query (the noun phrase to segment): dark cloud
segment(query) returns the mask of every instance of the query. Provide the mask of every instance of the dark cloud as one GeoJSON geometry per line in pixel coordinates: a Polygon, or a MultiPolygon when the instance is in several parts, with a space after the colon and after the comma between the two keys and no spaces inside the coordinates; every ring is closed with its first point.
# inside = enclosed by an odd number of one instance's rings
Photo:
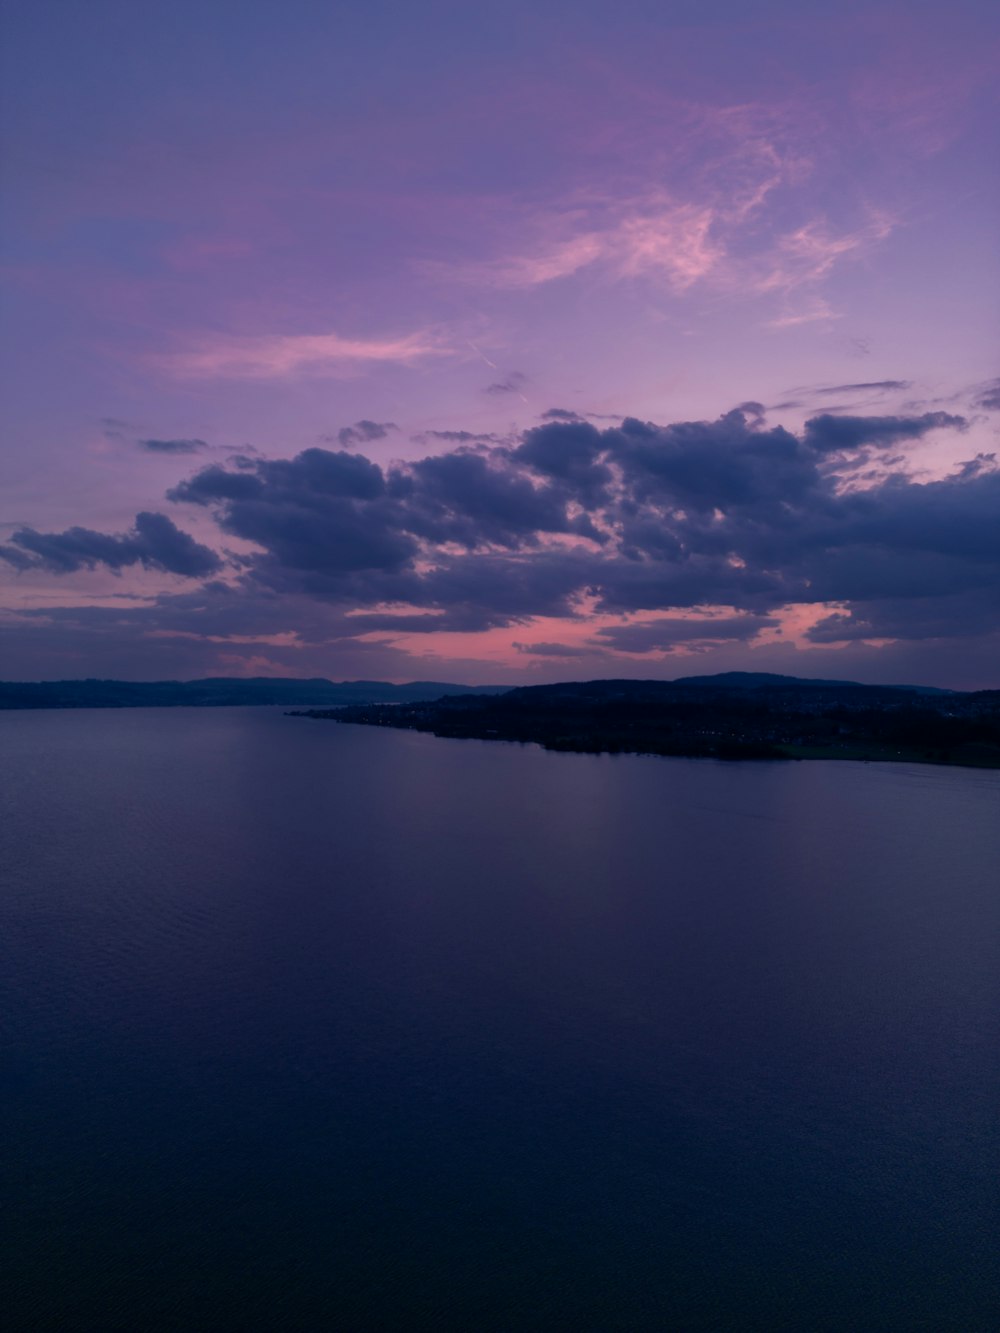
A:
{"type": "Polygon", "coordinates": [[[637,654],[662,651],[670,652],[679,645],[687,645],[695,642],[746,641],[766,629],[778,627],[778,618],[756,615],[705,618],[665,617],[656,620],[603,628],[597,632],[597,637],[613,650],[637,654]]]}
{"type": "MultiPolygon", "coordinates": [[[[743,409],[711,422],[682,422],[661,426],[633,419],[603,430],[586,421],[552,421],[526,432],[519,445],[466,448],[384,470],[358,455],[311,450],[291,460],[253,460],[243,472],[207,467],[171,492],[173,498],[211,506],[223,530],[261,548],[249,562],[247,579],[263,587],[367,605],[396,601],[442,613],[414,629],[469,629],[516,623],[536,615],[572,615],[575,599],[588,593],[601,611],[616,612],[723,605],[764,617],[782,604],[918,593],[923,580],[931,590],[971,585],[998,557],[996,475],[991,458],[975,459],[943,482],[919,484],[899,473],[871,477],[868,489],[841,493],[816,442],[841,427],[841,419],[814,418],[803,439],[778,426],[765,430],[743,409]]],[[[926,417],[847,419],[852,446],[838,440],[839,457],[861,458],[874,441],[918,436],[928,429],[965,424],[961,418],[929,413],[926,417]]]]}
{"type": "Polygon", "coordinates": [[[763,423],[767,410],[763,404],[755,400],[747,400],[737,405],[735,410],[742,413],[749,423],[755,426],[759,426],[763,423]]]}
{"type": "Polygon", "coordinates": [[[976,477],[984,475],[996,469],[997,465],[997,453],[979,453],[973,459],[964,461],[958,465],[955,475],[958,480],[970,480],[976,477]]]}
{"type": "Polygon", "coordinates": [[[492,433],[480,433],[463,430],[429,430],[414,438],[421,442],[432,439],[457,444],[471,444],[489,442],[498,442],[501,437],[492,433]]]}
{"type": "Polygon", "coordinates": [[[596,609],[602,613],[620,613],[718,605],[762,612],[793,602],[810,599],[807,582],[798,570],[755,569],[732,565],[730,558],[685,551],[682,545],[676,558],[659,558],[642,553],[635,557],[606,562],[595,574],[596,609]]]}
{"type": "Polygon", "coordinates": [[[136,442],[139,447],[145,451],[156,454],[187,455],[198,453],[207,450],[209,446],[204,440],[192,438],[190,439],[140,439],[136,442]]]}
{"type": "Polygon", "coordinates": [[[350,628],[358,635],[376,632],[387,632],[401,634],[426,632],[446,628],[445,622],[435,613],[429,612],[402,613],[365,611],[353,614],[350,618],[350,628]]]}
{"type": "Polygon", "coordinates": [[[963,417],[942,412],[930,412],[917,417],[887,416],[867,417],[837,416],[825,413],[812,418],[805,423],[805,442],[821,453],[857,449],[866,445],[878,448],[891,447],[905,440],[920,438],[932,430],[946,428],[964,430],[968,423],[963,417]]]}
{"type": "Polygon", "coordinates": [[[899,391],[908,389],[912,386],[912,382],[907,380],[881,380],[883,381],[862,382],[827,386],[814,389],[813,392],[824,395],[833,395],[842,393],[876,391],[899,391]]]}
{"type": "Polygon", "coordinates": [[[41,533],[31,528],[22,528],[12,533],[9,547],[0,547],[0,555],[19,568],[41,568],[60,575],[103,564],[114,571],[137,564],[149,568],[190,577],[203,577],[218,570],[222,563],[218,555],[175,526],[167,516],[152,512],[139,512],[133,530],[123,534],[107,534],[80,527],[73,527],[61,533],[41,533]]]}
{"type": "Polygon", "coordinates": [[[598,459],[606,447],[605,437],[593,424],[577,420],[572,422],[555,422],[529,430],[512,456],[515,461],[526,465],[537,473],[569,489],[580,502],[591,508],[603,501],[613,474],[607,463],[598,459]]]}
{"type": "Polygon", "coordinates": [[[615,455],[631,480],[630,513],[641,517],[643,502],[655,520],[664,504],[710,515],[716,510],[753,506],[761,522],[775,517],[779,506],[799,503],[822,483],[813,456],[792,433],[779,426],[769,430],[756,430],[740,410],[729,412],[715,422],[684,422],[662,427],[627,417],[618,432],[606,432],[619,437],[615,455]]]}
{"type": "Polygon", "coordinates": [[[38,566],[39,562],[31,557],[28,552],[10,544],[0,544],[0,558],[17,570],[27,570],[38,566]]]}
{"type": "Polygon", "coordinates": [[[859,599],[847,611],[838,611],[824,617],[808,630],[806,637],[813,643],[825,644],[874,639],[899,639],[909,641],[952,638],[967,635],[971,626],[977,625],[988,631],[1000,627],[1000,586],[989,585],[981,588],[933,596],[859,599]]]}
{"type": "Polygon", "coordinates": [[[393,506],[386,498],[386,484],[382,469],[362,455],[312,448],[289,460],[249,460],[251,467],[237,473],[210,466],[169,492],[170,499],[212,507],[222,531],[258,545],[268,553],[257,563],[262,572],[265,566],[323,579],[352,575],[366,569],[397,570],[417,555],[417,542],[392,521],[393,506]]]}
{"type": "Polygon", "coordinates": [[[983,410],[994,411],[1000,411],[1000,377],[980,387],[975,400],[975,405],[983,410]]]}
{"type": "MultiPolygon", "coordinates": [[[[587,513],[570,514],[570,499],[561,488],[536,484],[527,470],[514,464],[507,449],[462,449],[384,470],[361,455],[311,449],[290,460],[257,460],[249,470],[233,472],[212,465],[170,491],[170,499],[211,507],[223,531],[264,548],[254,567],[256,576],[283,587],[294,574],[319,595],[399,600],[416,596],[431,578],[414,572],[423,547],[473,550],[536,548],[548,533],[599,538],[587,513]],[[368,575],[363,587],[357,576],[368,575]]],[[[437,569],[448,568],[448,560],[438,553],[437,569]]]]}
{"type": "Polygon", "coordinates": [[[211,465],[167,492],[167,498],[173,501],[207,504],[217,501],[245,499],[259,494],[262,488],[259,479],[251,474],[258,464],[253,459],[241,456],[234,459],[232,464],[240,470],[233,472],[219,465],[211,465]]]}
{"type": "Polygon", "coordinates": [[[525,623],[537,616],[570,619],[575,618],[574,598],[592,580],[597,568],[592,557],[583,551],[544,547],[519,553],[489,551],[445,558],[410,583],[409,599],[415,604],[440,609],[443,613],[435,627],[468,632],[525,623]]]}
{"type": "MultiPolygon", "coordinates": [[[[963,430],[965,419],[937,412],[913,417],[813,417],[802,434],[764,424],[754,402],[714,421],[655,423],[629,418],[604,428],[583,420],[551,419],[524,433],[517,443],[464,440],[452,452],[382,467],[359,453],[315,448],[283,460],[243,454],[226,465],[206,465],[171,490],[169,498],[207,510],[223,534],[249,544],[229,560],[236,591],[212,596],[233,625],[267,623],[279,635],[310,619],[302,608],[320,606],[327,633],[339,643],[377,630],[384,635],[478,630],[529,623],[535,616],[581,619],[590,614],[659,613],[656,620],[601,630],[587,651],[644,653],[704,642],[737,647],[775,624],[775,611],[790,603],[841,604],[848,620],[824,618],[813,633],[817,644],[949,628],[952,639],[975,634],[998,621],[990,590],[1000,586],[1000,474],[992,455],[980,455],[935,482],[916,480],[887,448],[935,429],[963,430]],[[728,609],[709,620],[680,614],[710,607],[728,609]]],[[[116,570],[136,563],[198,577],[219,569],[220,558],[160,515],[145,513],[130,533],[111,535],[76,527],[55,535],[19,528],[0,553],[13,566],[68,572],[102,563],[116,570]]]]}
{"type": "MultiPolygon", "coordinates": [[[[397,424],[390,422],[382,423],[363,419],[350,426],[341,428],[335,438],[338,443],[344,448],[353,445],[375,442],[386,438],[390,432],[398,430],[397,424]]],[[[323,437],[329,442],[335,437],[323,437]]]]}
{"type": "Polygon", "coordinates": [[[534,486],[529,476],[510,465],[507,453],[499,449],[489,452],[460,450],[437,457],[428,457],[393,475],[391,482],[393,494],[402,502],[398,517],[416,535],[436,543],[456,542],[470,549],[492,544],[507,547],[535,544],[540,534],[576,531],[589,536],[588,520],[574,524],[567,513],[565,496],[552,488],[534,486]]]}
{"type": "Polygon", "coordinates": [[[582,419],[580,415],[572,410],[557,408],[552,408],[545,411],[541,414],[541,419],[545,421],[553,421],[574,422],[582,419]]]}
{"type": "Polygon", "coordinates": [[[540,657],[561,659],[584,658],[590,658],[601,651],[592,647],[584,647],[547,642],[524,643],[515,641],[512,646],[520,653],[540,657]]]}

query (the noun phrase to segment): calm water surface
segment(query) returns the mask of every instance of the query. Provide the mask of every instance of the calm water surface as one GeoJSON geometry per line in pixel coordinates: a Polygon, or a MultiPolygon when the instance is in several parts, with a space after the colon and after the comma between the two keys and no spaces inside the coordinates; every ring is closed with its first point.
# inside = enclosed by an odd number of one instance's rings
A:
{"type": "Polygon", "coordinates": [[[287,718],[274,709],[0,713],[0,984],[5,1324],[17,1330],[886,1330],[994,1330],[997,1314],[1000,1066],[1000,773],[894,765],[762,764],[577,756],[287,718]]]}

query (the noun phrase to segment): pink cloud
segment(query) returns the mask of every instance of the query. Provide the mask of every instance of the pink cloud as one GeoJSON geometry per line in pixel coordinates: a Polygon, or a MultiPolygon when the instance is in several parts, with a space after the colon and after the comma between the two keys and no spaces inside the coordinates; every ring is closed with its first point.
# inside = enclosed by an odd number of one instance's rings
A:
{"type": "Polygon", "coordinates": [[[236,634],[221,635],[217,634],[205,634],[175,629],[155,629],[146,632],[145,637],[155,639],[161,638],[186,639],[202,643],[248,645],[260,644],[268,646],[299,649],[306,646],[296,630],[269,634],[244,635],[236,634]]]}
{"type": "MultiPolygon", "coordinates": [[[[495,256],[451,264],[433,262],[420,265],[426,276],[515,291],[529,289],[592,272],[611,281],[644,280],[680,295],[697,286],[726,295],[781,299],[802,288],[819,288],[842,263],[860,259],[892,234],[897,224],[886,212],[871,210],[854,226],[833,226],[824,216],[808,215],[795,225],[779,227],[761,211],[772,208],[770,196],[808,166],[787,162],[767,140],[750,142],[722,179],[701,183],[700,197],[679,201],[660,190],[618,201],[603,194],[583,199],[576,207],[508,219],[503,235],[520,232],[525,241],[495,256]]],[[[781,311],[770,323],[778,328],[837,316],[818,295],[802,308],[781,311]]]]}
{"type": "Polygon", "coordinates": [[[844,317],[838,312],[834,311],[825,299],[817,297],[803,308],[778,315],[765,321],[765,328],[780,329],[795,327],[807,324],[838,319],[844,317]]]}
{"type": "Polygon", "coordinates": [[[257,337],[222,336],[204,339],[191,350],[158,358],[159,364],[170,372],[181,377],[268,380],[287,378],[302,374],[334,374],[354,371],[366,365],[387,364],[409,365],[426,357],[445,355],[449,351],[439,336],[425,330],[401,337],[377,339],[346,338],[336,333],[261,336],[257,337]]]}
{"type": "Polygon", "coordinates": [[[769,260],[773,267],[758,280],[757,291],[783,290],[806,283],[817,282],[826,277],[841,259],[858,253],[887,238],[894,229],[894,223],[886,214],[876,214],[866,226],[853,231],[834,233],[822,220],[816,219],[780,237],[769,260]]]}
{"type": "Polygon", "coordinates": [[[622,276],[662,275],[676,288],[683,289],[711,273],[724,258],[725,250],[720,241],[711,235],[716,219],[713,208],[685,205],[627,217],[613,236],[616,265],[622,276]]]}
{"type": "Polygon", "coordinates": [[[561,214],[542,215],[532,222],[535,239],[520,251],[499,258],[454,265],[424,264],[427,273],[494,287],[517,290],[531,288],[574,275],[596,265],[615,278],[651,277],[667,281],[674,288],[683,289],[710,273],[724,257],[724,247],[711,234],[716,215],[711,206],[672,203],[661,196],[609,208],[607,202],[561,214]]]}
{"type": "Polygon", "coordinates": [[[600,234],[590,231],[563,241],[544,243],[537,250],[494,261],[465,266],[459,271],[459,276],[500,288],[521,289],[535,287],[576,273],[599,260],[604,252],[604,241],[600,234]]]}

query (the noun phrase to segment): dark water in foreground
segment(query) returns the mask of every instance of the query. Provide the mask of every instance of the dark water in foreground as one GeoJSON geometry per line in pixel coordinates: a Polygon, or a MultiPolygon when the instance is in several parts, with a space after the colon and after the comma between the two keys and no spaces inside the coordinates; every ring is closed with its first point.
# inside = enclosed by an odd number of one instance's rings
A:
{"type": "Polygon", "coordinates": [[[751,764],[579,756],[292,719],[268,709],[0,714],[0,936],[3,1026],[2,1117],[5,1326],[12,1329],[119,1330],[985,1330],[997,1327],[1000,1062],[1000,773],[887,765],[751,764]]]}

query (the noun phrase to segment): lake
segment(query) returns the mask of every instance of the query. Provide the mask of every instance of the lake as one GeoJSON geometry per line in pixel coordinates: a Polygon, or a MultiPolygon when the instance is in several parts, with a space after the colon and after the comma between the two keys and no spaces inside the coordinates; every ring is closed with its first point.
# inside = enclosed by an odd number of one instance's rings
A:
{"type": "Polygon", "coordinates": [[[579,755],[292,718],[275,709],[218,709],[0,713],[0,978],[5,1324],[16,1330],[806,1330],[994,1330],[1000,1289],[1000,772],[882,764],[748,763],[579,755]]]}

